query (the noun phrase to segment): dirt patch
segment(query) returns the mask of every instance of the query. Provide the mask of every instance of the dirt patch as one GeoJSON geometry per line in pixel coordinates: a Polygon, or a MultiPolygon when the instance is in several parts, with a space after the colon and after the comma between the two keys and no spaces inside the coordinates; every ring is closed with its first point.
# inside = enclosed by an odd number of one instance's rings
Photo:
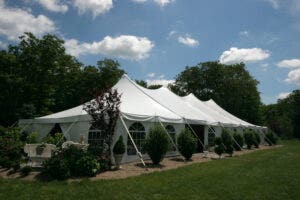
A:
{"type": "MultiPolygon", "coordinates": [[[[129,177],[137,176],[158,171],[163,171],[177,168],[189,165],[196,163],[208,162],[220,158],[214,153],[210,152],[205,154],[203,153],[194,154],[191,161],[185,161],[182,156],[177,156],[165,158],[160,165],[153,165],[150,160],[145,160],[146,166],[145,168],[140,161],[123,164],[121,165],[121,169],[117,170],[108,171],[101,173],[94,177],[90,178],[90,180],[109,179],[123,179],[129,177]]],[[[25,180],[39,180],[39,172],[31,172],[28,176],[24,177],[18,172],[14,172],[9,170],[1,169],[0,167],[0,177],[5,178],[15,178],[25,180]]],[[[281,147],[281,145],[277,145],[275,146],[262,146],[258,149],[250,149],[252,150],[245,149],[242,151],[235,151],[233,156],[238,156],[261,150],[271,149],[274,148],[281,147]]],[[[77,181],[82,179],[71,179],[68,181],[77,181]]],[[[229,156],[227,155],[222,155],[223,159],[229,156]]]]}

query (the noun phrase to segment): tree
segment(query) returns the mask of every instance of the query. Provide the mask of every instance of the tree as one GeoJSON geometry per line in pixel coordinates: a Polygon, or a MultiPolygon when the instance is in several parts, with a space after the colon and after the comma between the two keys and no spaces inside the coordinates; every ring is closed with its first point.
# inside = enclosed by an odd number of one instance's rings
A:
{"type": "Polygon", "coordinates": [[[276,104],[267,105],[263,105],[262,108],[263,123],[267,126],[279,136],[283,138],[291,138],[293,137],[300,138],[300,90],[294,90],[288,97],[284,99],[279,100],[276,104]]]}
{"type": "Polygon", "coordinates": [[[116,61],[111,59],[104,58],[106,59],[97,62],[97,65],[99,72],[101,80],[101,84],[103,89],[107,89],[110,88],[117,83],[117,82],[125,72],[125,71],[119,68],[120,64],[116,61]]]}
{"type": "Polygon", "coordinates": [[[244,63],[228,65],[222,64],[218,62],[207,62],[203,63],[199,63],[198,65],[190,67],[187,66],[184,71],[177,75],[175,83],[171,88],[171,90],[179,95],[185,95],[192,93],[201,100],[207,100],[212,99],[223,108],[233,114],[247,121],[254,123],[260,123],[260,105],[261,105],[259,93],[257,89],[258,81],[253,78],[245,68],[244,63]]]}
{"type": "Polygon", "coordinates": [[[26,33],[21,36],[18,44],[10,45],[7,50],[0,51],[0,124],[7,126],[11,125],[21,118],[32,118],[43,115],[49,114],[73,107],[91,100],[96,92],[113,86],[120,78],[124,74],[124,70],[120,69],[118,62],[110,59],[106,59],[98,61],[97,66],[85,66],[79,62],[76,58],[66,53],[63,40],[52,34],[48,34],[40,38],[35,37],[32,33],[26,33]]]}
{"type": "Polygon", "coordinates": [[[149,84],[148,89],[157,89],[162,87],[162,85],[156,84],[154,85],[150,85],[149,84]]]}
{"type": "Polygon", "coordinates": [[[103,153],[107,157],[109,161],[109,165],[111,166],[111,151],[110,151],[112,143],[113,136],[115,129],[116,124],[120,113],[119,107],[121,102],[121,96],[116,89],[110,89],[112,88],[102,91],[97,94],[95,99],[85,104],[83,109],[91,116],[91,124],[93,128],[98,129],[103,131],[105,135],[103,153]]]}
{"type": "Polygon", "coordinates": [[[141,86],[145,88],[147,88],[147,82],[143,80],[135,80],[136,83],[141,86]]]}

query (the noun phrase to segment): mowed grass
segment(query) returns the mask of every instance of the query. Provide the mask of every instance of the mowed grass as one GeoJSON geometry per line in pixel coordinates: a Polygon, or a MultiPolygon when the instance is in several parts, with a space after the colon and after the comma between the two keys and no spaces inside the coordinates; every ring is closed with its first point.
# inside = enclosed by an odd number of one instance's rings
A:
{"type": "Polygon", "coordinates": [[[133,200],[138,199],[168,199],[172,200],[181,199],[217,199],[236,200],[247,199],[251,200],[274,199],[295,199],[300,200],[300,141],[283,142],[284,147],[276,148],[271,150],[257,151],[250,154],[204,163],[196,164],[173,170],[163,172],[159,172],[121,180],[113,180],[93,181],[85,180],[78,182],[53,182],[45,183],[14,180],[0,179],[0,199],[89,199],[128,199],[133,200]]]}

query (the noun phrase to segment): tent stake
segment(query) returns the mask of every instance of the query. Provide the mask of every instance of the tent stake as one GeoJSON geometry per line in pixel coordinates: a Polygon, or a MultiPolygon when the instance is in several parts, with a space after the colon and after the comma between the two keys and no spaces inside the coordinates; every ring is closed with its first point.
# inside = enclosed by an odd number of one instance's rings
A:
{"type": "Polygon", "coordinates": [[[131,141],[141,161],[143,165],[146,169],[147,170],[146,164],[145,163],[142,157],[142,155],[139,151],[129,131],[124,121],[122,116],[120,116],[121,121],[131,141]]]}

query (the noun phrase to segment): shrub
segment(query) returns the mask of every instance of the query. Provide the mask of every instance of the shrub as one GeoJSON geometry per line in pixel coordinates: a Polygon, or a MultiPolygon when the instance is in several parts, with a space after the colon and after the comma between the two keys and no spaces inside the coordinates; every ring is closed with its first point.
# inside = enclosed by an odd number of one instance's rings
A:
{"type": "Polygon", "coordinates": [[[20,138],[20,134],[21,136],[19,129],[15,128],[11,128],[7,129],[2,128],[0,132],[0,166],[4,167],[5,168],[14,168],[15,170],[19,169],[22,158],[23,146],[25,145],[21,142],[20,138]]]}
{"type": "Polygon", "coordinates": [[[115,144],[113,148],[113,153],[116,154],[124,154],[125,152],[125,146],[123,141],[123,137],[121,135],[118,140],[115,144]]]}
{"type": "Polygon", "coordinates": [[[216,137],[218,138],[215,138],[215,142],[214,142],[216,146],[215,147],[214,149],[215,153],[219,155],[220,158],[221,156],[224,152],[224,147],[222,143],[222,139],[220,137],[216,137]]]}
{"type": "Polygon", "coordinates": [[[192,134],[190,130],[186,128],[187,129],[182,130],[180,134],[178,136],[177,141],[178,145],[178,149],[182,156],[187,160],[191,159],[192,156],[196,149],[197,140],[196,139],[192,134]]]}
{"type": "Polygon", "coordinates": [[[247,130],[246,132],[245,130],[244,136],[245,142],[247,146],[248,149],[251,149],[251,146],[254,145],[255,139],[255,135],[254,137],[253,131],[249,130],[247,130]]]}
{"type": "Polygon", "coordinates": [[[264,136],[268,139],[265,139],[265,140],[270,146],[274,144],[274,145],[277,144],[278,140],[277,134],[276,136],[272,131],[268,131],[268,133],[264,136]]]}
{"type": "Polygon", "coordinates": [[[99,170],[100,169],[100,165],[95,158],[95,157],[89,155],[85,155],[78,160],[77,159],[76,166],[76,176],[95,176],[99,170]]]}
{"type": "Polygon", "coordinates": [[[261,142],[260,134],[258,132],[254,132],[254,144],[255,148],[259,148],[259,146],[261,142]]]}
{"type": "Polygon", "coordinates": [[[243,148],[244,143],[244,139],[242,135],[238,133],[234,133],[233,136],[233,137],[235,141],[233,144],[234,149],[237,151],[241,151],[242,146],[243,148]]]}
{"type": "Polygon", "coordinates": [[[229,154],[231,157],[233,153],[233,139],[229,131],[225,129],[223,129],[221,136],[221,140],[225,147],[225,152],[229,154]]]}
{"type": "Polygon", "coordinates": [[[61,147],[62,145],[66,140],[63,134],[64,133],[55,133],[53,136],[49,134],[44,138],[43,137],[42,142],[50,144],[53,144],[57,146],[57,147],[61,147]]]}
{"type": "Polygon", "coordinates": [[[69,168],[71,175],[76,176],[77,174],[77,167],[76,165],[78,160],[80,160],[85,154],[85,152],[81,149],[73,145],[70,145],[68,148],[64,149],[61,151],[59,153],[64,160],[68,163],[69,167],[69,168]]]}
{"type": "Polygon", "coordinates": [[[26,142],[27,144],[31,144],[38,143],[38,133],[37,132],[33,132],[29,134],[26,138],[26,142]]]}
{"type": "Polygon", "coordinates": [[[33,169],[29,166],[24,166],[24,167],[20,169],[20,172],[22,176],[26,176],[29,175],[29,174],[32,170],[33,169]]]}
{"type": "Polygon", "coordinates": [[[44,162],[43,165],[42,174],[43,174],[47,177],[52,180],[54,179],[59,180],[64,180],[72,176],[71,175],[69,164],[68,161],[61,156],[61,154],[56,154],[49,159],[44,162]]]}
{"type": "Polygon", "coordinates": [[[144,143],[143,148],[147,154],[148,154],[152,161],[154,165],[156,165],[160,163],[164,157],[168,150],[169,146],[169,139],[166,132],[164,128],[158,125],[153,125],[155,126],[151,127],[144,143]]]}

